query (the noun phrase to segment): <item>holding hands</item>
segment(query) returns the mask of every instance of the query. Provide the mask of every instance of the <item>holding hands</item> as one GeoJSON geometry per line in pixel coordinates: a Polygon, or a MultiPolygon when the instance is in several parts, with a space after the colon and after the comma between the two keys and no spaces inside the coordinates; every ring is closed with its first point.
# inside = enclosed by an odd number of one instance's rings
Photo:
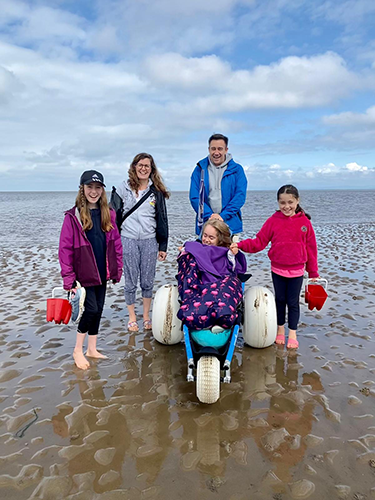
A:
{"type": "Polygon", "coordinates": [[[210,217],[210,219],[219,220],[223,221],[223,219],[219,214],[215,213],[213,213],[210,217]]]}
{"type": "Polygon", "coordinates": [[[239,251],[237,242],[232,242],[230,246],[230,249],[233,254],[236,255],[238,252],[239,251]]]}

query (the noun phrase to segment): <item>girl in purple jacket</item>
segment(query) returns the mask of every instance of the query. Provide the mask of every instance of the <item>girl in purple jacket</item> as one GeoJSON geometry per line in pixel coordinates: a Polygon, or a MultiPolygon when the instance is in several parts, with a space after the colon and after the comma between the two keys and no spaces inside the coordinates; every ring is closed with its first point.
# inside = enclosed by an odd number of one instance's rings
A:
{"type": "Polygon", "coordinates": [[[242,299],[242,286],[237,274],[242,274],[246,272],[247,265],[245,256],[241,253],[228,251],[231,243],[231,235],[229,227],[225,222],[220,220],[210,219],[204,225],[202,231],[202,240],[186,242],[178,258],[178,289],[181,300],[181,306],[177,315],[189,329],[196,330],[209,329],[215,325],[227,330],[236,322],[238,315],[237,309],[242,299]]]}
{"type": "Polygon", "coordinates": [[[254,239],[247,239],[231,246],[232,250],[239,248],[245,252],[254,253],[261,251],[271,242],[271,247],[268,253],[271,263],[272,278],[274,283],[278,327],[276,344],[285,345],[285,322],[286,306],[288,309],[288,324],[289,332],[287,348],[296,350],[299,346],[296,333],[300,313],[299,300],[305,269],[311,279],[318,279],[317,248],[314,230],[310,221],[311,217],[305,213],[299,204],[299,191],[292,185],[284,185],[277,191],[277,198],[280,210],[276,211],[264,224],[254,239]]]}
{"type": "Polygon", "coordinates": [[[106,195],[103,175],[95,170],[84,171],[80,179],[80,186],[74,207],[66,212],[60,236],[59,251],[59,258],[64,289],[70,291],[76,286],[76,279],[85,288],[86,292],[83,315],[79,321],[73,357],[77,367],[84,370],[89,367],[89,363],[83,353],[83,346],[86,334],[88,333],[88,346],[86,356],[103,359],[107,358],[97,350],[97,336],[105,299],[107,279],[111,279],[115,283],[120,281],[122,273],[122,250],[121,239],[117,228],[115,212],[109,208],[106,195]]]}

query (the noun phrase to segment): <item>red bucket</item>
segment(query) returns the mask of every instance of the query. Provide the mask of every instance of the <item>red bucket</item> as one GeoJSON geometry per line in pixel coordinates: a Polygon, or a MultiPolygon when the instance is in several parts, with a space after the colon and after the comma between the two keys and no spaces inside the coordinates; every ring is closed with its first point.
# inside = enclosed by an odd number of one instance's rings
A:
{"type": "Polygon", "coordinates": [[[47,307],[46,318],[49,323],[53,321],[57,324],[62,324],[60,323],[68,324],[71,317],[72,307],[68,299],[56,298],[54,296],[56,290],[64,290],[60,287],[58,287],[53,289],[52,294],[52,298],[47,299],[47,307]]]}
{"type": "Polygon", "coordinates": [[[326,289],[327,287],[327,280],[321,279],[317,281],[308,280],[305,289],[305,301],[308,305],[309,310],[313,310],[315,306],[316,310],[321,310],[328,296],[326,289]],[[319,284],[323,282],[325,284],[319,284]]]}

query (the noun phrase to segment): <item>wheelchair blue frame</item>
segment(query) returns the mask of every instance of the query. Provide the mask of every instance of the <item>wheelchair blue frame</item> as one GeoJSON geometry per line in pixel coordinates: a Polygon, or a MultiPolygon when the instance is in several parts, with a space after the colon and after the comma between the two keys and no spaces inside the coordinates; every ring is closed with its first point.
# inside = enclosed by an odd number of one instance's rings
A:
{"type": "MultiPolygon", "coordinates": [[[[198,351],[194,346],[194,341],[192,341],[188,327],[183,324],[183,330],[188,369],[187,374],[187,381],[195,381],[194,369],[196,368],[196,364],[199,358],[204,355],[215,356],[221,361],[221,368],[224,372],[224,376],[220,378],[223,383],[231,383],[231,378],[230,367],[239,332],[239,322],[232,327],[233,329],[230,337],[229,344],[224,345],[224,353],[212,347],[201,347],[198,351]]],[[[244,293],[245,284],[242,282],[242,289],[244,293]]]]}

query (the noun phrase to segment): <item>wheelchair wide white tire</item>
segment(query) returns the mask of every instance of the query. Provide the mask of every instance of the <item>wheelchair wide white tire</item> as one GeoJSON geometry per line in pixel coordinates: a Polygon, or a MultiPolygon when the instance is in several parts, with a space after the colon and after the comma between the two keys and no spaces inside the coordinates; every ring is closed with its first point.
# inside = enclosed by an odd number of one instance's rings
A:
{"type": "Polygon", "coordinates": [[[264,348],[270,346],[275,342],[277,333],[277,325],[276,306],[273,293],[265,287],[256,286],[248,288],[244,296],[244,318],[242,331],[244,342],[248,345],[255,348],[264,348]]]}
{"type": "Polygon", "coordinates": [[[220,361],[214,356],[203,356],[198,360],[196,378],[196,394],[200,402],[208,404],[213,404],[219,399],[220,393],[220,361]]]}
{"type": "Polygon", "coordinates": [[[183,339],[182,325],[181,321],[177,318],[177,313],[180,307],[178,296],[178,290],[177,285],[169,284],[165,284],[158,289],[154,298],[152,314],[152,332],[155,339],[159,342],[166,345],[171,345],[179,343],[183,339]]]}

